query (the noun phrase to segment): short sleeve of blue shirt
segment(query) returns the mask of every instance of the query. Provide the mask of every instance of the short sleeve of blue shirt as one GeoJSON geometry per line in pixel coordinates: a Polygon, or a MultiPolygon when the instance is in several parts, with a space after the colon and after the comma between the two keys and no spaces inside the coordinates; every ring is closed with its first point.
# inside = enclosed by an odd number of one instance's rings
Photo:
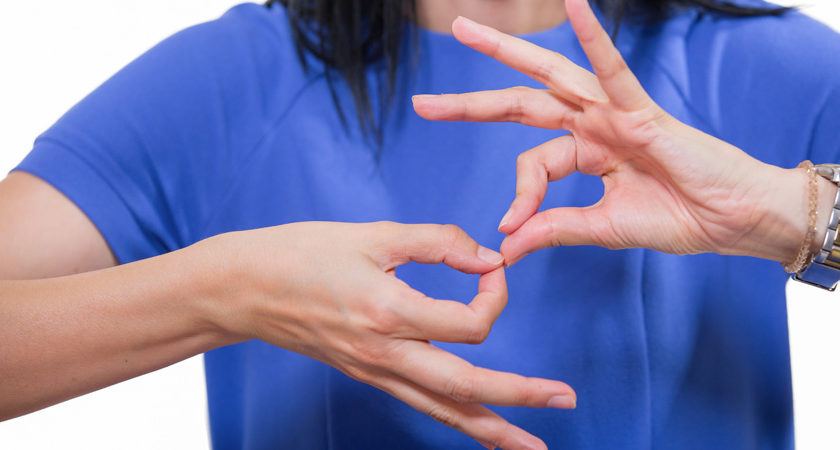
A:
{"type": "Polygon", "coordinates": [[[105,238],[122,264],[174,250],[198,241],[202,225],[220,201],[239,167],[271,126],[282,115],[304,80],[288,40],[278,38],[286,19],[276,9],[269,15],[260,5],[248,4],[233,8],[220,19],[189,28],[170,37],[127,66],[66,113],[56,124],[36,139],[33,150],[16,169],[31,172],[58,188],[87,214],[105,238]]]}

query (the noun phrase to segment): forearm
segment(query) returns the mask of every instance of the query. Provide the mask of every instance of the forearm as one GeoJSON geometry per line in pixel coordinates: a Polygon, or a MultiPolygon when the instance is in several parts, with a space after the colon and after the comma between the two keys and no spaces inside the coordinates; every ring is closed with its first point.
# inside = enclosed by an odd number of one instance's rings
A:
{"type": "Polygon", "coordinates": [[[232,343],[209,319],[215,293],[213,287],[217,274],[208,272],[195,249],[191,248],[147,260],[94,272],[44,280],[0,281],[0,420],[18,416],[166,366],[213,348],[232,343]]]}

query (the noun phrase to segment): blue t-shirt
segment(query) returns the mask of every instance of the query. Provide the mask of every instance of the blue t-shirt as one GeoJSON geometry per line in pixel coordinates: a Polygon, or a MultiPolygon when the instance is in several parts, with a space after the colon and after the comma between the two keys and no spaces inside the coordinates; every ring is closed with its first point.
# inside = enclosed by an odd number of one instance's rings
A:
{"type": "MultiPolygon", "coordinates": [[[[452,36],[419,31],[417,62],[401,74],[399,95],[385,119],[381,150],[360,134],[348,90],[339,83],[338,96],[350,112],[344,129],[318,63],[305,73],[296,57],[284,7],[247,4],[235,7],[219,19],[176,34],[136,60],[77,105],[41,136],[18,169],[33,173],[59,188],[92,219],[122,263],[159,255],[223,232],[312,220],[456,223],[482,244],[497,249],[503,237],[495,227],[515,194],[515,158],[523,151],[562,133],[511,124],[438,123],[417,118],[410,106],[409,94],[459,92],[538,84],[511,69],[456,42],[452,36]]],[[[510,301],[484,345],[440,344],[478,366],[567,381],[580,396],[577,410],[494,407],[503,417],[544,439],[551,448],[792,448],[792,407],[783,270],[773,261],[714,255],[676,256],[640,249],[617,251],[585,246],[542,249],[508,270],[510,301]]],[[[658,25],[623,26],[617,44],[651,96],[676,118],[736,145],[767,163],[791,168],[805,158],[820,162],[840,161],[840,37],[802,14],[744,19],[724,18],[687,10],[658,25]]],[[[257,340],[208,352],[206,362],[212,441],[217,448],[475,448],[476,443],[378,390],[355,381],[321,363],[257,340]]],[[[440,266],[407,265],[397,274],[422,292],[440,298],[470,299],[477,279],[440,266]]],[[[576,174],[551,185],[543,207],[592,204],[604,191],[599,179],[576,174]]],[[[568,23],[526,38],[589,67],[568,23]]]]}

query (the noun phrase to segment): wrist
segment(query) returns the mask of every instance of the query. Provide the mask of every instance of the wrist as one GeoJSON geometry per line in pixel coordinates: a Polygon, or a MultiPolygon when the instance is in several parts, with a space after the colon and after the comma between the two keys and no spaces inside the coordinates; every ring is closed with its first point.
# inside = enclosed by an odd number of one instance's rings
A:
{"type": "Polygon", "coordinates": [[[222,234],[201,241],[178,252],[183,260],[182,267],[186,268],[190,289],[194,294],[189,298],[193,305],[193,316],[198,326],[216,337],[220,347],[246,341],[253,338],[242,332],[243,327],[238,326],[246,309],[243,304],[250,296],[243,292],[248,283],[242,283],[239,259],[236,252],[236,246],[231,245],[229,234],[222,234]]]}
{"type": "Polygon", "coordinates": [[[768,188],[762,197],[756,222],[752,226],[746,254],[785,263],[789,263],[795,259],[803,245],[808,245],[812,255],[819,251],[826,233],[829,219],[837,190],[837,186],[822,177],[817,176],[817,215],[815,224],[816,232],[810,243],[803,243],[808,231],[810,210],[809,199],[810,186],[808,176],[805,169],[784,169],[768,165],[768,170],[762,179],[774,181],[767,184],[768,188]]]}

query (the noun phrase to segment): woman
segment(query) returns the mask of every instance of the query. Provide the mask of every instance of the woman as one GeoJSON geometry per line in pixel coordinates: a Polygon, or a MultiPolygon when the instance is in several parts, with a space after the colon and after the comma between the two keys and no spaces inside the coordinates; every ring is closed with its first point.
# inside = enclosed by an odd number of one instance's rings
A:
{"type": "Polygon", "coordinates": [[[88,97],[39,138],[30,156],[0,186],[0,216],[5,251],[0,270],[2,281],[0,414],[9,418],[206,351],[213,444],[223,448],[424,448],[469,446],[468,435],[489,447],[538,448],[545,445],[587,448],[792,446],[792,435],[782,271],[774,261],[791,262],[804,245],[810,255],[826,232],[826,222],[805,242],[812,209],[827,218],[837,187],[818,178],[814,209],[806,201],[812,191],[804,171],[788,169],[803,159],[838,160],[832,124],[840,112],[832,61],[822,57],[840,46],[836,35],[797,14],[739,19],[682,8],[658,24],[622,24],[617,42],[642,84],[627,69],[583,0],[524,5],[511,2],[417,2],[417,52],[372,62],[359,77],[359,61],[377,59],[357,51],[354,67],[320,45],[318,29],[305,27],[306,8],[242,5],[217,21],[181,32],[136,61],[88,97]],[[459,13],[527,37],[536,47],[460,18],[452,26],[458,40],[525,73],[517,73],[439,33],[459,13]],[[357,224],[303,221],[455,223],[489,248],[500,244],[494,225],[502,217],[504,259],[512,266],[506,285],[501,257],[454,227],[385,223],[357,224]],[[418,117],[408,113],[408,93],[462,92],[536,84],[527,74],[548,85],[548,92],[526,88],[414,99],[418,117]],[[445,264],[478,275],[478,293],[468,306],[432,298],[469,298],[476,280],[437,267],[399,266],[409,261],[445,264]],[[764,260],[713,255],[675,256],[648,250],[613,251],[581,244],[613,248],[645,247],[676,254],[709,252],[758,256],[764,260]],[[547,131],[506,124],[470,125],[423,120],[519,121],[547,131]],[[517,153],[547,140],[519,157],[516,200],[507,212],[517,153]],[[387,62],[394,66],[395,96],[389,105],[387,62]],[[464,433],[440,427],[402,402],[464,433]],[[363,385],[314,360],[320,360],[380,390],[363,385]],[[757,156],[763,163],[702,131],[709,132],[757,156]],[[481,404],[531,407],[497,409],[498,415],[481,404]],[[598,77],[569,62],[587,67],[585,51],[598,77]],[[359,114],[340,113],[355,101],[359,114]],[[562,247],[522,256],[550,244],[562,247]],[[535,214],[540,204],[558,208],[535,214]],[[509,288],[512,302],[501,316],[509,288]],[[547,191],[547,181],[565,179],[547,191]]]}

